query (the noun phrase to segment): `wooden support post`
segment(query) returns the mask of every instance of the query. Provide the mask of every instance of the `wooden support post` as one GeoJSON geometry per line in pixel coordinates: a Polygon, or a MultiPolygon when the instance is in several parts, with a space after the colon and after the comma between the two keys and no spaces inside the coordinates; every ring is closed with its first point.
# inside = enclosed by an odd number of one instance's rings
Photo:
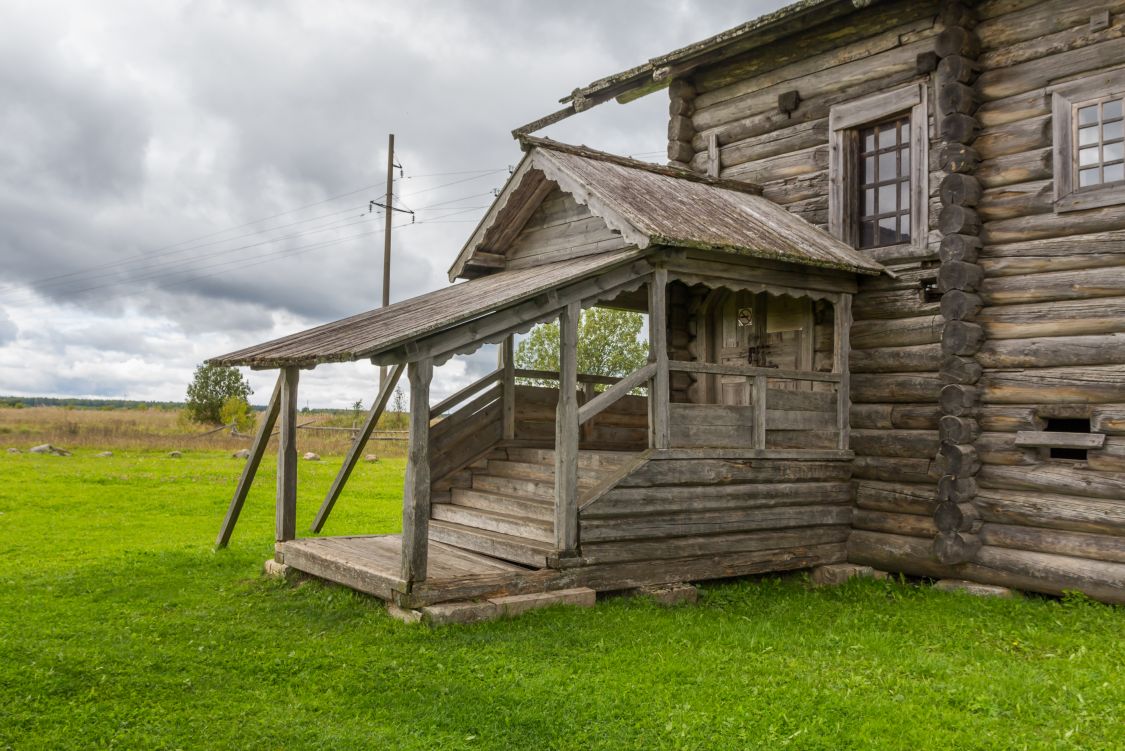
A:
{"type": "Polygon", "coordinates": [[[228,544],[250,488],[266,449],[278,416],[282,378],[280,375],[255,436],[250,455],[245,464],[215,543],[216,548],[225,548],[228,544]]]}
{"type": "Polygon", "coordinates": [[[577,348],[578,322],[581,311],[580,303],[575,302],[565,306],[560,315],[560,351],[559,394],[556,419],[555,462],[555,531],[557,554],[563,557],[575,555],[578,545],[578,468],[579,428],[577,394],[577,348]]]}
{"type": "Polygon", "coordinates": [[[502,412],[503,434],[504,440],[513,440],[515,436],[516,415],[515,410],[514,342],[514,335],[508,335],[501,344],[498,350],[498,365],[502,370],[501,380],[502,388],[502,412]]]}
{"type": "Polygon", "coordinates": [[[752,381],[752,398],[754,422],[752,440],[752,448],[759,449],[766,449],[767,398],[768,386],[768,378],[764,375],[755,375],[752,381]]]}
{"type": "Polygon", "coordinates": [[[430,413],[429,392],[433,369],[433,360],[428,358],[409,364],[408,375],[410,387],[410,410],[409,449],[404,492],[401,562],[401,577],[410,588],[412,583],[426,580],[428,551],[428,523],[430,515],[430,501],[431,483],[430,476],[429,433],[430,413]]]}
{"type": "Polygon", "coordinates": [[[650,447],[658,449],[666,449],[669,445],[669,402],[670,398],[667,332],[667,304],[666,295],[668,279],[667,269],[659,267],[654,270],[649,286],[650,360],[657,365],[649,395],[651,423],[651,436],[650,447]]]}
{"type": "Polygon", "coordinates": [[[837,407],[838,449],[847,451],[850,441],[850,368],[849,364],[850,342],[850,332],[852,321],[852,297],[847,294],[841,294],[837,301],[834,319],[834,347],[833,372],[839,375],[837,407]]]}
{"type": "Polygon", "coordinates": [[[276,529],[275,538],[278,543],[295,539],[296,521],[297,462],[296,433],[299,368],[290,366],[282,369],[281,378],[281,390],[279,402],[279,416],[280,420],[277,475],[276,508],[276,529]]]}
{"type": "MultiPolygon", "coordinates": [[[[586,382],[579,385],[580,390],[582,395],[582,399],[579,408],[588,404],[597,396],[594,383],[586,382]]],[[[580,441],[589,441],[593,440],[596,421],[596,416],[581,423],[580,441]]]]}
{"type": "Polygon", "coordinates": [[[405,368],[405,364],[398,364],[393,370],[389,379],[383,379],[380,391],[360,431],[356,437],[314,520],[311,531],[317,534],[322,530],[343,488],[359,460],[363,450],[384,411],[392,393],[405,368]]]}

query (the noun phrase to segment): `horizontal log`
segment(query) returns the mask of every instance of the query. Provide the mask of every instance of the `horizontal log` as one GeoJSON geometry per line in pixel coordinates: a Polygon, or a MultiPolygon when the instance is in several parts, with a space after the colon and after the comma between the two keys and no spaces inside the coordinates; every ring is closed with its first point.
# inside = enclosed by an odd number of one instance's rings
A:
{"type": "Polygon", "coordinates": [[[1038,452],[1029,448],[1017,446],[1015,440],[1016,433],[1002,432],[983,432],[973,443],[978,452],[981,462],[987,465],[1022,466],[1036,466],[1043,462],[1038,452]]]}
{"type": "Polygon", "coordinates": [[[1020,276],[1062,271],[1090,269],[1100,269],[1118,267],[1125,265],[1125,255],[1116,253],[1099,254],[1081,253],[1076,252],[1070,256],[1045,256],[1035,257],[1029,256],[990,258],[984,258],[977,260],[987,277],[997,277],[1020,276]]]}
{"type": "Polygon", "coordinates": [[[1091,433],[1073,433],[1049,431],[1021,431],[1015,435],[1015,445],[1019,447],[1038,447],[1084,449],[1101,449],[1105,443],[1106,435],[1091,433]]]}
{"type": "Polygon", "coordinates": [[[977,137],[973,145],[982,163],[1005,156],[1032,151],[1051,146],[1051,118],[1049,114],[1039,117],[1021,120],[990,128],[985,128],[977,137]]]}
{"type": "Polygon", "coordinates": [[[851,400],[856,403],[915,403],[936,402],[944,384],[935,376],[928,376],[909,374],[854,374],[851,379],[851,400]]]}
{"type": "Polygon", "coordinates": [[[1054,181],[1046,179],[991,188],[984,192],[977,209],[982,222],[991,222],[1035,215],[1052,213],[1055,207],[1054,200],[1054,181]]]}
{"type": "Polygon", "coordinates": [[[853,314],[857,322],[866,320],[901,319],[926,316],[931,318],[939,313],[939,301],[924,301],[919,288],[912,289],[866,292],[856,296],[853,302],[853,314]]]}
{"type": "Polygon", "coordinates": [[[854,481],[857,507],[871,510],[923,515],[932,515],[937,505],[932,484],[916,485],[897,482],[879,482],[864,479],[854,481]]]}
{"type": "Polygon", "coordinates": [[[937,430],[941,412],[940,405],[880,404],[852,404],[850,412],[850,420],[852,428],[875,429],[937,430]]]}
{"type": "Polygon", "coordinates": [[[936,463],[930,460],[917,458],[897,458],[856,456],[853,462],[853,476],[858,479],[886,482],[898,482],[918,484],[935,482],[941,475],[936,463]]]}
{"type": "Polygon", "coordinates": [[[733,460],[673,459],[669,460],[653,460],[621,480],[617,487],[649,487],[671,485],[696,485],[795,482],[808,481],[836,482],[850,480],[850,468],[847,462],[779,460],[733,460]]]}
{"type": "Polygon", "coordinates": [[[985,129],[989,129],[1019,121],[1037,118],[1051,113],[1050,98],[1043,88],[1004,98],[982,103],[978,108],[975,115],[985,129]]]}
{"type": "Polygon", "coordinates": [[[763,483],[710,486],[676,486],[633,488],[613,488],[580,511],[583,519],[695,511],[848,503],[851,497],[850,486],[845,482],[791,482],[787,483],[763,483]]]}
{"type": "Polygon", "coordinates": [[[852,373],[887,373],[932,372],[940,368],[942,357],[942,344],[926,344],[913,346],[872,349],[854,350],[850,353],[849,364],[852,373]]]}
{"type": "Polygon", "coordinates": [[[988,404],[1105,404],[1119,402],[1125,390],[1125,371],[1119,366],[1085,366],[1077,367],[1001,372],[986,372],[980,383],[982,402],[988,404]]]}
{"type": "Polygon", "coordinates": [[[1035,302],[1039,303],[1066,300],[1075,300],[1105,297],[1118,297],[1125,288],[1125,266],[1106,269],[1094,269],[1045,273],[1026,276],[990,278],[984,280],[980,293],[986,305],[998,305],[1035,302]]]}
{"type": "Polygon", "coordinates": [[[1125,39],[1113,39],[999,69],[982,72],[976,83],[977,91],[983,101],[1008,97],[1039,88],[1051,81],[1081,73],[1097,71],[1105,68],[1107,60],[1125,60],[1125,39]]]}
{"type": "Polygon", "coordinates": [[[984,343],[975,356],[984,368],[1047,368],[1083,365],[1104,365],[1125,363],[1125,334],[1119,333],[1106,335],[992,340],[984,343]]]}
{"type": "Polygon", "coordinates": [[[581,532],[583,543],[635,539],[660,539],[767,529],[782,529],[806,526],[850,524],[852,509],[846,504],[711,511],[694,511],[686,513],[653,514],[644,516],[583,520],[581,532]]]}
{"type": "Polygon", "coordinates": [[[1081,234],[1066,234],[1062,236],[996,245],[990,245],[982,248],[980,255],[984,258],[1052,257],[1063,260],[1077,256],[1125,255],[1125,231],[1119,230],[1081,234]]]}
{"type": "Polygon", "coordinates": [[[967,562],[973,559],[980,547],[979,539],[974,535],[968,533],[954,532],[939,532],[933,539],[932,550],[935,558],[940,562],[946,564],[958,564],[967,562]]]}
{"type": "Polygon", "coordinates": [[[981,528],[979,535],[983,544],[992,546],[1063,555],[1120,563],[1125,563],[1125,537],[1056,530],[1016,525],[985,523],[981,528]]]}
{"type": "Polygon", "coordinates": [[[962,578],[959,567],[941,564],[935,560],[932,554],[932,541],[922,538],[861,530],[855,530],[849,538],[847,546],[849,562],[868,565],[880,570],[905,573],[910,575],[937,578],[962,578]]]}
{"type": "Polygon", "coordinates": [[[998,245],[1113,231],[1125,228],[1125,213],[1118,207],[1110,207],[1085,210],[1060,214],[1050,213],[989,222],[982,228],[981,235],[985,245],[998,245]]]}
{"type": "Polygon", "coordinates": [[[1010,154],[983,161],[978,166],[974,174],[984,188],[993,189],[1016,184],[1049,179],[1053,176],[1053,154],[1050,146],[1038,149],[1010,154]]]}
{"type": "Polygon", "coordinates": [[[1097,499],[1054,493],[1030,493],[1026,491],[982,488],[974,501],[984,521],[1118,536],[1125,535],[1125,508],[1116,500],[1097,499]]]}
{"type": "Polygon", "coordinates": [[[995,582],[1022,589],[1057,594],[1075,590],[1083,592],[1096,599],[1117,604],[1125,603],[1125,564],[1099,561],[1076,557],[1009,549],[995,546],[982,546],[976,555],[977,566],[966,567],[973,578],[981,578],[976,572],[978,565],[995,582]]]}
{"type": "Polygon", "coordinates": [[[977,413],[977,418],[983,431],[996,432],[1016,432],[1022,430],[1043,430],[1046,426],[1046,420],[1038,416],[1035,409],[1031,407],[982,406],[977,413]]]}
{"type": "Polygon", "coordinates": [[[656,561],[697,556],[728,556],[733,553],[768,550],[782,550],[845,542],[849,534],[848,527],[840,525],[788,529],[650,540],[634,540],[614,542],[583,542],[582,557],[585,565],[633,561],[656,561]]]}
{"type": "Polygon", "coordinates": [[[871,456],[931,459],[936,455],[940,443],[937,431],[877,430],[852,429],[850,448],[858,455],[871,456]]]}
{"type": "Polygon", "coordinates": [[[982,326],[988,340],[1033,339],[1040,337],[1060,337],[1125,333],[1125,297],[1115,297],[1084,300],[1053,301],[1049,304],[1029,303],[984,307],[974,320],[982,326]]]}
{"type": "Polygon", "coordinates": [[[853,529],[927,538],[932,538],[938,531],[931,516],[858,509],[852,513],[852,525],[853,529]]]}
{"type": "Polygon", "coordinates": [[[1125,435],[1125,404],[1095,405],[1091,410],[1091,431],[1112,435],[1125,435]]]}
{"type": "Polygon", "coordinates": [[[1115,500],[1125,499],[1125,475],[1098,472],[1067,465],[1043,465],[1036,468],[996,466],[982,467],[977,478],[981,487],[997,490],[1031,491],[1115,500]]]}
{"type": "Polygon", "coordinates": [[[889,347],[905,347],[940,343],[943,318],[939,316],[925,316],[900,319],[856,321],[852,326],[850,339],[853,357],[856,350],[889,347]]]}

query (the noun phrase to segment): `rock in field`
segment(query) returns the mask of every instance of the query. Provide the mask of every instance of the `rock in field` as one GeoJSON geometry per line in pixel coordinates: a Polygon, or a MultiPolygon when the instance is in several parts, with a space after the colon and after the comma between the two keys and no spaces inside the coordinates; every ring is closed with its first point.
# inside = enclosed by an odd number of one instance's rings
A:
{"type": "Polygon", "coordinates": [[[70,452],[54,446],[50,444],[43,444],[29,449],[30,453],[43,454],[49,454],[59,456],[71,456],[70,452]]]}
{"type": "Polygon", "coordinates": [[[322,458],[319,455],[313,452],[308,452],[303,455],[304,460],[309,461],[318,461],[322,458]]]}
{"type": "Polygon", "coordinates": [[[111,451],[104,451],[94,455],[97,457],[102,458],[113,457],[113,452],[111,451]]]}
{"type": "Polygon", "coordinates": [[[181,458],[183,454],[179,451],[173,451],[168,454],[169,459],[170,458],[181,458]]]}
{"type": "Polygon", "coordinates": [[[368,454],[364,456],[364,461],[371,463],[378,462],[378,456],[374,454],[368,454]]]}
{"type": "Polygon", "coordinates": [[[20,449],[13,447],[11,447],[7,449],[7,453],[12,454],[18,454],[22,453],[20,449]]]}
{"type": "Polygon", "coordinates": [[[231,454],[232,458],[241,459],[248,459],[251,453],[249,449],[241,449],[231,454]]]}

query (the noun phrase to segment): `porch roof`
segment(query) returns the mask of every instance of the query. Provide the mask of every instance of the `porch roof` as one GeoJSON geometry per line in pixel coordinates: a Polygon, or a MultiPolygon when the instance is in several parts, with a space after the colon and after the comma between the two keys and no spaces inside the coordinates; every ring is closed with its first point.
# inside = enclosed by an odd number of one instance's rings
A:
{"type": "Polygon", "coordinates": [[[526,201],[542,200],[542,194],[528,188],[526,183],[545,180],[556,184],[635,247],[666,246],[707,250],[872,275],[886,271],[881,264],[760,195],[760,188],[748,183],[708,177],[688,171],[646,163],[580,146],[567,145],[547,139],[524,136],[521,140],[528,153],[465,246],[450,270],[451,279],[467,274],[466,267],[481,265],[484,272],[506,249],[503,244],[518,234],[519,224],[527,220],[526,201]]]}
{"type": "Polygon", "coordinates": [[[598,275],[637,260],[642,254],[638,251],[609,253],[493,274],[446,287],[403,301],[210,359],[211,364],[268,368],[292,366],[306,367],[323,363],[356,361],[385,353],[409,342],[515,305],[570,283],[598,275]]]}

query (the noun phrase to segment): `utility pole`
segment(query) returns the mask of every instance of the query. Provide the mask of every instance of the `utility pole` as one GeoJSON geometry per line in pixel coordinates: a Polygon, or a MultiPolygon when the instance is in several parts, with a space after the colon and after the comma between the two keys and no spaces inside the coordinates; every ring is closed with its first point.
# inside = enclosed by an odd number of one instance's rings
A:
{"type": "MultiPolygon", "coordinates": [[[[387,307],[389,303],[390,291],[391,253],[393,191],[394,147],[395,136],[392,132],[388,137],[387,174],[386,179],[384,249],[382,288],[382,307],[387,307]]],[[[384,386],[387,375],[387,369],[384,365],[380,370],[380,390],[384,386]]]]}

